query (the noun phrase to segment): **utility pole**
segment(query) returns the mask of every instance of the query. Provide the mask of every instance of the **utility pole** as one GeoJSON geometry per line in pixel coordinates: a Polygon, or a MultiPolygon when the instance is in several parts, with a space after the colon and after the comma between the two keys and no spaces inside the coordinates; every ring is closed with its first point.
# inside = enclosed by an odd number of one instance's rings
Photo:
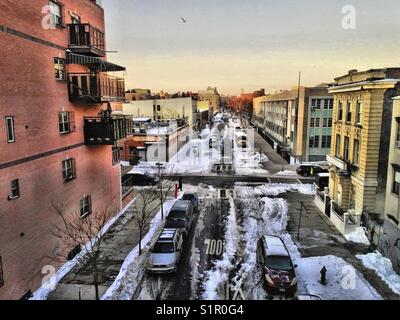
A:
{"type": "Polygon", "coordinates": [[[297,238],[298,241],[300,237],[300,231],[302,216],[303,206],[303,202],[300,202],[301,205],[300,212],[298,227],[297,238]]]}
{"type": "Polygon", "coordinates": [[[158,168],[158,177],[159,181],[160,195],[161,215],[161,220],[165,219],[164,218],[163,205],[164,204],[162,198],[163,200],[163,191],[161,175],[161,171],[162,163],[158,162],[156,164],[158,168]]]}

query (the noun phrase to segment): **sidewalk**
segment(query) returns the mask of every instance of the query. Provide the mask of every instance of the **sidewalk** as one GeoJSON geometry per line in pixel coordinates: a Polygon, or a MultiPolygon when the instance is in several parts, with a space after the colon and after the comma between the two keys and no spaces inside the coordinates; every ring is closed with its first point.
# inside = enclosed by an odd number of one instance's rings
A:
{"type": "MultiPolygon", "coordinates": [[[[115,280],[126,257],[139,242],[139,231],[133,218],[135,213],[135,204],[132,204],[128,209],[107,232],[105,238],[98,265],[99,271],[99,291],[100,297],[106,292],[109,287],[115,280]]],[[[86,265],[78,265],[66,276],[62,279],[55,290],[49,295],[48,300],[78,300],[80,291],[82,300],[95,300],[95,289],[93,285],[93,279],[91,266],[86,265]]],[[[153,205],[159,207],[159,201],[153,205]]],[[[157,214],[156,210],[151,219],[157,214]]]]}
{"type": "Polygon", "coordinates": [[[372,270],[365,267],[360,260],[356,258],[356,254],[366,254],[373,251],[366,245],[350,243],[337,231],[328,218],[322,215],[314,204],[314,197],[295,193],[289,193],[278,196],[287,200],[289,205],[289,212],[288,231],[296,244],[303,258],[332,255],[340,257],[357,269],[385,300],[399,300],[400,296],[394,293],[382,279],[372,270]],[[300,212],[300,202],[303,202],[303,209],[300,230],[300,236],[297,240],[300,212]]]}

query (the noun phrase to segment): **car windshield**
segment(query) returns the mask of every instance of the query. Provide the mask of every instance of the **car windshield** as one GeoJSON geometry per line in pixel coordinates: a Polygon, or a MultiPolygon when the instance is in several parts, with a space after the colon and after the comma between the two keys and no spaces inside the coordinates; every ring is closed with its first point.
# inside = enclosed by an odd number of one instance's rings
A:
{"type": "Polygon", "coordinates": [[[172,242],[157,242],[154,247],[152,252],[155,253],[173,253],[174,251],[174,246],[172,242]]]}
{"type": "Polygon", "coordinates": [[[181,221],[185,221],[186,219],[186,213],[183,211],[177,211],[175,210],[170,212],[167,218],[169,220],[181,221]]]}
{"type": "Polygon", "coordinates": [[[268,256],[266,260],[265,266],[270,269],[277,270],[281,270],[288,271],[292,270],[292,267],[291,262],[289,257],[283,256],[268,256]]]}

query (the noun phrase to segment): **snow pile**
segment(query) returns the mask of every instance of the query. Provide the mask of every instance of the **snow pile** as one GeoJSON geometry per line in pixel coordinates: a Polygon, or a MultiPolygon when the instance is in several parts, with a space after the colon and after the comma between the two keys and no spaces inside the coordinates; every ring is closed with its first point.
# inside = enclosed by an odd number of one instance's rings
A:
{"type": "Polygon", "coordinates": [[[298,174],[294,171],[286,170],[283,171],[279,171],[281,172],[276,173],[276,175],[283,176],[294,176],[298,174]]]}
{"type": "Polygon", "coordinates": [[[326,300],[382,300],[381,296],[376,291],[364,278],[361,273],[352,266],[339,257],[329,255],[329,256],[302,258],[296,261],[298,267],[296,270],[297,275],[304,283],[309,294],[317,294],[326,300]],[[327,284],[323,286],[320,282],[320,271],[324,265],[328,269],[326,274],[327,284]]]}
{"type": "Polygon", "coordinates": [[[393,268],[391,261],[387,258],[383,256],[377,250],[376,252],[370,253],[366,255],[357,255],[356,257],[361,260],[364,266],[375,271],[382,279],[390,287],[392,291],[399,295],[400,295],[400,275],[397,274],[393,268]]]}
{"type": "Polygon", "coordinates": [[[284,193],[291,192],[296,192],[308,195],[314,195],[315,193],[315,186],[311,184],[266,184],[261,186],[260,186],[255,189],[254,192],[255,195],[264,196],[277,196],[284,193]]]}
{"type": "Polygon", "coordinates": [[[345,235],[346,240],[350,242],[358,243],[368,245],[370,245],[370,241],[368,239],[366,235],[365,230],[363,227],[358,227],[356,230],[350,233],[345,235]]]}
{"type": "MultiPolygon", "coordinates": [[[[34,292],[30,300],[46,300],[50,293],[54,291],[61,280],[74,268],[75,268],[85,255],[87,251],[82,247],[82,251],[76,256],[72,260],[68,261],[58,269],[54,276],[51,278],[38,289],[34,292]]],[[[130,203],[116,215],[107,222],[104,226],[101,231],[101,235],[104,235],[128,210],[132,206],[136,199],[133,199],[130,203]]],[[[90,251],[90,243],[88,242],[85,247],[90,251]]]]}
{"type": "Polygon", "coordinates": [[[232,262],[239,244],[240,236],[237,227],[236,221],[234,204],[232,199],[230,199],[230,210],[226,226],[225,238],[226,240],[226,249],[223,255],[221,260],[217,260],[213,269],[210,270],[205,273],[206,279],[207,279],[203,285],[204,291],[202,298],[206,300],[218,300],[222,299],[218,294],[218,290],[221,286],[224,283],[228,280],[229,276],[229,272],[234,266],[232,262]]]}
{"type": "MultiPolygon", "coordinates": [[[[162,225],[163,221],[161,218],[161,209],[152,220],[150,229],[142,240],[141,245],[142,243],[143,252],[141,256],[139,256],[139,244],[134,248],[125,259],[123,264],[117,277],[113,283],[102,297],[101,300],[131,300],[134,294],[139,282],[144,274],[145,270],[144,266],[149,254],[148,250],[155,235],[162,225]]],[[[176,200],[174,199],[166,202],[164,205],[164,213],[168,213],[176,200]]]]}
{"type": "Polygon", "coordinates": [[[234,161],[235,166],[236,174],[243,175],[263,175],[268,174],[267,170],[263,169],[262,163],[266,162],[269,160],[267,156],[258,152],[254,152],[250,150],[242,151],[239,149],[235,148],[234,161]]]}

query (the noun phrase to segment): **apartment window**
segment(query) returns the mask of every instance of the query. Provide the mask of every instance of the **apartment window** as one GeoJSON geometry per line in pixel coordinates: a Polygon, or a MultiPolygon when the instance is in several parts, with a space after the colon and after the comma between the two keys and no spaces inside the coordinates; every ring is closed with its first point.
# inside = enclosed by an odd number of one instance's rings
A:
{"type": "Polygon", "coordinates": [[[346,122],[351,122],[352,114],[352,105],[351,101],[348,101],[347,104],[347,109],[346,122]]]}
{"type": "Polygon", "coordinates": [[[327,110],[332,110],[333,108],[334,100],[332,99],[325,99],[324,102],[324,109],[327,110]]]}
{"type": "Polygon", "coordinates": [[[66,79],[66,75],[65,60],[60,58],[54,58],[55,74],[55,76],[56,80],[61,81],[67,80],[66,79]]]}
{"type": "Polygon", "coordinates": [[[319,148],[319,136],[311,136],[309,142],[309,147],[312,148],[319,148]]]}
{"type": "Polygon", "coordinates": [[[11,200],[19,198],[20,196],[19,180],[17,179],[15,179],[11,181],[10,186],[10,191],[9,200],[11,200]]]}
{"type": "Polygon", "coordinates": [[[335,156],[339,158],[340,158],[340,154],[341,142],[341,137],[340,135],[336,135],[336,139],[335,152],[335,156]]]}
{"type": "Polygon", "coordinates": [[[75,159],[71,158],[72,159],[69,159],[62,161],[62,171],[64,182],[68,182],[76,178],[76,168],[75,159]]]}
{"type": "Polygon", "coordinates": [[[117,165],[120,161],[119,160],[119,149],[113,147],[112,154],[112,164],[113,166],[117,165]]]}
{"type": "Polygon", "coordinates": [[[331,128],[332,126],[332,118],[328,118],[328,127],[331,128]]]}
{"type": "Polygon", "coordinates": [[[2,262],[2,258],[0,255],[0,288],[4,286],[4,280],[3,271],[2,262]]]}
{"type": "Polygon", "coordinates": [[[161,106],[159,105],[157,105],[157,112],[160,112],[161,110],[161,106]]]}
{"type": "Polygon", "coordinates": [[[320,126],[320,118],[315,118],[315,127],[319,128],[320,126]]]}
{"type": "Polygon", "coordinates": [[[83,218],[88,215],[92,212],[92,205],[91,196],[89,195],[80,200],[80,217],[83,218]]]}
{"type": "Polygon", "coordinates": [[[50,8],[50,17],[52,25],[61,27],[63,26],[62,17],[62,8],[61,4],[60,4],[55,1],[51,1],[49,2],[50,8]]]}
{"type": "Polygon", "coordinates": [[[72,112],[61,111],[63,112],[59,112],[59,130],[60,134],[64,134],[74,132],[75,128],[74,117],[74,113],[72,112]]]}
{"type": "Polygon", "coordinates": [[[355,139],[354,141],[353,158],[353,164],[355,165],[359,165],[360,151],[360,144],[359,140],[355,139]]]}
{"type": "Polygon", "coordinates": [[[338,114],[337,121],[342,121],[343,115],[343,102],[341,101],[339,101],[338,106],[338,114]]]}
{"type": "Polygon", "coordinates": [[[15,137],[14,122],[14,118],[11,116],[7,116],[5,119],[6,123],[7,139],[8,143],[12,143],[15,142],[15,137]]]}
{"type": "Polygon", "coordinates": [[[345,161],[349,160],[349,137],[345,137],[344,140],[344,154],[343,158],[345,161]]]}
{"type": "Polygon", "coordinates": [[[321,141],[321,148],[330,148],[331,146],[331,136],[323,135],[321,141]]]}
{"type": "Polygon", "coordinates": [[[396,136],[396,144],[397,148],[400,148],[400,124],[399,120],[400,122],[400,118],[397,123],[396,131],[397,129],[396,136]]]}
{"type": "Polygon", "coordinates": [[[319,99],[312,99],[312,109],[318,110],[321,109],[321,100],[319,99]]]}
{"type": "Polygon", "coordinates": [[[327,127],[331,128],[332,126],[332,118],[323,118],[323,127],[325,128],[329,128],[327,127]]]}
{"type": "Polygon", "coordinates": [[[310,121],[310,127],[315,127],[315,118],[311,118],[310,121]]]}
{"type": "Polygon", "coordinates": [[[361,125],[362,123],[363,106],[363,105],[362,101],[358,101],[356,107],[356,124],[357,124],[361,125]]]}

